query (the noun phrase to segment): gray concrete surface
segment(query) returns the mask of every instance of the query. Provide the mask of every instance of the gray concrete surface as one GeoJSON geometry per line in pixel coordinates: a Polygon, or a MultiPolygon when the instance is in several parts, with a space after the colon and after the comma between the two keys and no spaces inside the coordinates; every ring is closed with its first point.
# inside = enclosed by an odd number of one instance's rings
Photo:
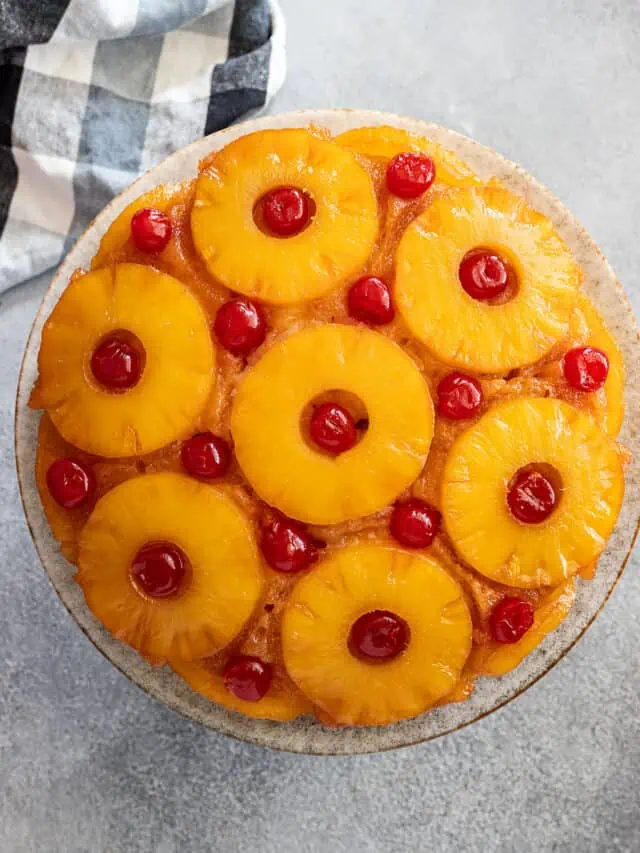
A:
{"type": "MultiPolygon", "coordinates": [[[[27,535],[15,486],[12,450],[12,401],[22,346],[46,282],[45,278],[4,296],[0,303],[0,527],[2,559],[0,565],[0,853],[241,853],[418,853],[637,852],[640,848],[640,615],[640,562],[637,552],[606,610],[575,649],[544,680],[510,706],[470,728],[437,742],[390,754],[349,759],[306,758],[265,752],[195,727],[145,696],[107,663],[74,626],[46,581],[27,535]]],[[[471,135],[524,165],[567,202],[608,254],[639,314],[640,128],[640,5],[634,0],[450,0],[446,4],[427,0],[282,0],[289,27],[289,77],[271,110],[327,106],[357,106],[391,110],[445,123],[471,135]]]]}

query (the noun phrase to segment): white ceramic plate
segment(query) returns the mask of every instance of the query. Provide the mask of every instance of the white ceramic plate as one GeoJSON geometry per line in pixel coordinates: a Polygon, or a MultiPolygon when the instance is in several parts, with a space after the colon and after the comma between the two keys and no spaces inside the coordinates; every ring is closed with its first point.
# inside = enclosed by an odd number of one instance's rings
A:
{"type": "Polygon", "coordinates": [[[16,411],[16,454],[20,487],[26,516],[40,559],[63,603],[92,642],[121,671],[148,693],[191,719],[229,735],[267,747],[310,754],[354,754],[386,750],[431,739],[465,726],[502,706],[543,676],[577,641],[602,608],[622,572],[637,534],[640,491],[640,439],[636,433],[640,418],[640,347],[634,317],[615,275],[594,242],[563,205],[550,192],[514,164],[472,140],[442,127],[390,114],[365,111],[316,110],[291,113],[249,121],[217,133],[177,152],[132,184],[97,216],[61,265],[41,305],[28,341],[19,382],[16,411]],[[157,185],[195,176],[200,158],[244,134],[262,129],[304,126],[314,123],[336,133],[355,127],[388,124],[428,136],[457,152],[484,178],[495,176],[550,218],[575,255],[585,272],[584,288],[600,310],[623,350],[627,369],[626,418],[620,438],[636,455],[627,473],[626,497],[618,525],[601,560],[595,580],[580,584],[576,603],[566,621],[513,671],[498,679],[479,679],[472,697],[463,703],[440,707],[413,719],[378,728],[327,728],[309,717],[285,724],[253,719],[221,708],[194,692],[168,669],[153,668],[131,649],[118,641],[94,618],[73,578],[74,568],[61,555],[47,523],[37,491],[34,475],[39,414],[27,409],[29,395],[37,376],[37,357],[43,325],[65,287],[74,268],[88,267],[103,234],[122,209],[143,192],[157,185]]]}

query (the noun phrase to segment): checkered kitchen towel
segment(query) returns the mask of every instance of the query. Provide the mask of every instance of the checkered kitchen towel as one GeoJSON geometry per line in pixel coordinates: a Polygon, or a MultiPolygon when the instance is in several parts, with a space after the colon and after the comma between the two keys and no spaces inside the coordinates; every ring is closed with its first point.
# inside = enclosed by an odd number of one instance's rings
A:
{"type": "Polygon", "coordinates": [[[137,176],[175,150],[264,106],[284,78],[284,25],[275,0],[0,0],[0,291],[56,265],[98,211],[137,176]]]}

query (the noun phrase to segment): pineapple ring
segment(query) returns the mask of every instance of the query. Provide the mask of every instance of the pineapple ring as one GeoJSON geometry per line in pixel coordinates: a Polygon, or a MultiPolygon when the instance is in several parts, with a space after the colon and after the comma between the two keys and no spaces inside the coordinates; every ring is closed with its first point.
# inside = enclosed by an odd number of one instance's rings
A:
{"type": "Polygon", "coordinates": [[[264,697],[256,702],[242,700],[226,689],[223,678],[206,660],[186,661],[171,661],[172,669],[195,691],[218,704],[256,719],[267,719],[286,722],[312,712],[312,705],[286,677],[275,675],[272,683],[264,697]]]}
{"type": "Polygon", "coordinates": [[[433,435],[433,405],[426,383],[412,359],[392,341],[364,327],[335,324],[305,329],[275,344],[246,374],[238,389],[231,412],[231,432],[234,440],[236,457],[248,481],[262,499],[292,517],[311,524],[334,524],[376,512],[390,503],[413,482],[423,468],[433,435]],[[361,398],[368,412],[369,427],[361,441],[350,450],[334,458],[317,451],[308,444],[301,430],[301,418],[308,401],[334,388],[349,392],[361,398]]]}
{"type": "Polygon", "coordinates": [[[38,402],[46,409],[59,432],[68,442],[89,453],[111,458],[147,454],[189,434],[204,408],[214,381],[215,356],[207,319],[196,297],[180,282],[147,266],[132,264],[101,268],[71,280],[44,327],[39,358],[38,402]],[[125,393],[110,393],[91,379],[90,358],[97,344],[109,333],[124,328],[139,338],[146,352],[145,368],[138,384],[125,393]]]}
{"type": "Polygon", "coordinates": [[[497,185],[490,184],[485,187],[459,191],[449,196],[437,199],[405,232],[399,244],[396,261],[395,297],[400,312],[414,335],[445,363],[477,372],[502,373],[537,361],[567,334],[580,280],[579,267],[548,219],[528,206],[520,197],[497,185]],[[494,305],[476,300],[464,291],[458,277],[459,264],[468,252],[479,247],[488,247],[505,257],[515,269],[518,279],[518,291],[510,301],[494,305]]]}
{"type": "Polygon", "coordinates": [[[459,436],[452,446],[445,465],[442,486],[442,508],[445,525],[457,551],[473,567],[487,577],[502,584],[526,588],[559,585],[600,555],[616,523],[624,492],[624,478],[620,455],[615,445],[601,430],[593,418],[559,399],[525,398],[498,404],[459,436]],[[549,517],[540,524],[522,524],[509,511],[506,496],[508,483],[521,467],[544,462],[554,467],[561,477],[563,486],[559,503],[549,517]]]}
{"type": "Polygon", "coordinates": [[[466,187],[480,183],[480,180],[470,167],[465,163],[452,151],[427,138],[390,126],[378,126],[352,129],[341,134],[335,138],[336,142],[346,148],[364,156],[390,159],[402,152],[415,152],[427,154],[434,161],[436,168],[436,181],[454,187],[466,187]]]}
{"type": "Polygon", "coordinates": [[[166,472],[144,475],[128,480],[106,493],[97,503],[80,536],[77,581],[82,587],[88,607],[113,635],[155,661],[178,658],[189,660],[208,656],[226,645],[238,635],[251,615],[261,595],[264,581],[251,525],[239,508],[222,490],[177,473],[166,472]],[[142,546],[152,541],[169,541],[181,547],[191,563],[191,579],[185,590],[175,598],[149,600],[137,592],[129,577],[132,560],[142,546]]]}
{"type": "Polygon", "coordinates": [[[454,689],[471,648],[472,621],[460,587],[434,558],[380,545],[353,545],[333,554],[296,584],[284,611],[282,625],[282,643],[285,666],[290,675],[309,699],[325,711],[340,725],[382,725],[422,713],[454,689]],[[407,622],[411,632],[409,644],[404,652],[391,661],[373,664],[361,661],[348,650],[350,628],[361,615],[376,609],[389,610],[407,622]]]}
{"type": "Polygon", "coordinates": [[[241,137],[220,151],[198,178],[191,220],[194,244],[213,276],[234,291],[275,304],[295,303],[316,298],[341,284],[362,268],[371,252],[378,233],[378,209],[375,191],[370,177],[349,151],[304,129],[261,131],[241,137]],[[266,234],[258,228],[253,217],[254,206],[269,190],[292,184],[314,198],[316,210],[309,226],[297,235],[283,239],[266,234]]]}

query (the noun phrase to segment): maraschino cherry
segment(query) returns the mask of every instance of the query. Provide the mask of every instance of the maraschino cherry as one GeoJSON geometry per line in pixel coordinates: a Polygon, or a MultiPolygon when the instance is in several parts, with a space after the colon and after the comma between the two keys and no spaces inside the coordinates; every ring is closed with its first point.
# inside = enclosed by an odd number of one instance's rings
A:
{"type": "Polygon", "coordinates": [[[131,577],[136,587],[145,595],[151,598],[166,598],[174,596],[182,587],[189,565],[188,560],[182,549],[173,543],[160,541],[145,544],[137,553],[132,562],[131,569],[131,577]]]}
{"type": "Polygon", "coordinates": [[[284,516],[277,516],[263,526],[261,534],[260,547],[266,561],[270,567],[277,571],[285,573],[295,573],[308,568],[319,558],[318,550],[319,544],[302,525],[284,516]]]}
{"type": "Polygon", "coordinates": [[[301,232],[307,225],[311,216],[311,205],[309,197],[300,189],[289,186],[283,186],[270,191],[263,196],[261,200],[263,216],[266,225],[273,234],[279,237],[291,237],[301,232]]]}
{"type": "Polygon", "coordinates": [[[431,545],[441,525],[441,513],[426,502],[417,498],[411,498],[395,505],[390,520],[390,531],[392,535],[398,542],[406,547],[415,548],[425,548],[431,545]]]}
{"type": "Polygon", "coordinates": [[[407,648],[410,638],[410,630],[406,621],[390,611],[382,610],[377,610],[362,614],[351,627],[347,646],[353,655],[368,662],[381,663],[391,661],[399,655],[407,648]]]}
{"type": "Polygon", "coordinates": [[[601,350],[594,347],[587,346],[570,350],[565,356],[563,362],[563,370],[565,378],[572,387],[583,392],[593,392],[601,389],[607,378],[609,370],[609,361],[607,355],[601,350]]]}
{"type": "Polygon", "coordinates": [[[133,388],[140,380],[142,373],[142,359],[139,350],[121,335],[113,334],[104,339],[93,352],[90,363],[92,372],[96,380],[107,389],[114,391],[124,391],[133,388]]]}
{"type": "Polygon", "coordinates": [[[264,662],[258,657],[243,655],[235,655],[229,659],[224,668],[223,675],[224,684],[228,691],[241,700],[252,702],[256,702],[263,698],[268,691],[272,680],[272,668],[270,664],[264,662]]]}
{"type": "Polygon", "coordinates": [[[464,290],[473,298],[480,301],[488,301],[501,295],[507,287],[509,278],[509,271],[506,263],[497,253],[486,250],[476,250],[467,254],[460,264],[459,271],[459,279],[464,290]]]}
{"type": "Polygon", "coordinates": [[[205,432],[195,435],[183,443],[181,451],[181,461],[187,472],[193,476],[208,479],[219,478],[225,474],[231,461],[231,449],[225,439],[210,432],[205,432]]]}
{"type": "Polygon", "coordinates": [[[460,420],[473,417],[483,404],[483,394],[482,387],[479,381],[472,377],[458,372],[453,372],[444,377],[437,386],[437,412],[443,417],[455,420],[460,420]]]}
{"type": "Polygon", "coordinates": [[[315,409],[311,419],[309,428],[311,439],[322,449],[334,455],[338,455],[350,449],[357,443],[357,432],[354,419],[346,408],[336,403],[327,402],[320,405],[315,409]]]}
{"type": "Polygon", "coordinates": [[[353,318],[369,325],[383,325],[392,321],[395,315],[395,311],[392,302],[389,288],[383,280],[375,276],[366,276],[357,280],[349,289],[347,299],[349,314],[353,318]]]}
{"type": "Polygon", "coordinates": [[[165,249],[171,237],[172,231],[172,221],[164,212],[154,208],[143,208],[135,213],[131,221],[131,237],[134,244],[140,251],[152,254],[158,254],[165,249]]]}
{"type": "Polygon", "coordinates": [[[434,181],[436,172],[434,161],[425,154],[413,152],[404,152],[396,155],[388,164],[386,175],[387,187],[391,193],[402,199],[415,199],[427,191],[434,181]]]}
{"type": "Polygon", "coordinates": [[[262,310],[256,303],[244,298],[236,298],[225,303],[217,312],[214,324],[214,330],[217,337],[223,347],[236,356],[246,356],[262,344],[265,338],[267,326],[262,310]]]}
{"type": "Polygon", "coordinates": [[[523,523],[536,524],[543,522],[551,515],[557,503],[559,497],[553,484],[543,473],[534,469],[523,469],[517,473],[507,493],[507,500],[509,508],[514,517],[523,523]]]}
{"type": "Polygon", "coordinates": [[[72,509],[82,504],[95,490],[95,479],[91,470],[77,461],[69,458],[59,458],[52,463],[47,472],[46,477],[48,489],[55,501],[65,509],[72,509]]]}
{"type": "Polygon", "coordinates": [[[532,626],[534,621],[534,609],[530,602],[517,597],[506,597],[497,604],[492,611],[489,620],[491,636],[496,642],[505,644],[518,642],[532,626]]]}

